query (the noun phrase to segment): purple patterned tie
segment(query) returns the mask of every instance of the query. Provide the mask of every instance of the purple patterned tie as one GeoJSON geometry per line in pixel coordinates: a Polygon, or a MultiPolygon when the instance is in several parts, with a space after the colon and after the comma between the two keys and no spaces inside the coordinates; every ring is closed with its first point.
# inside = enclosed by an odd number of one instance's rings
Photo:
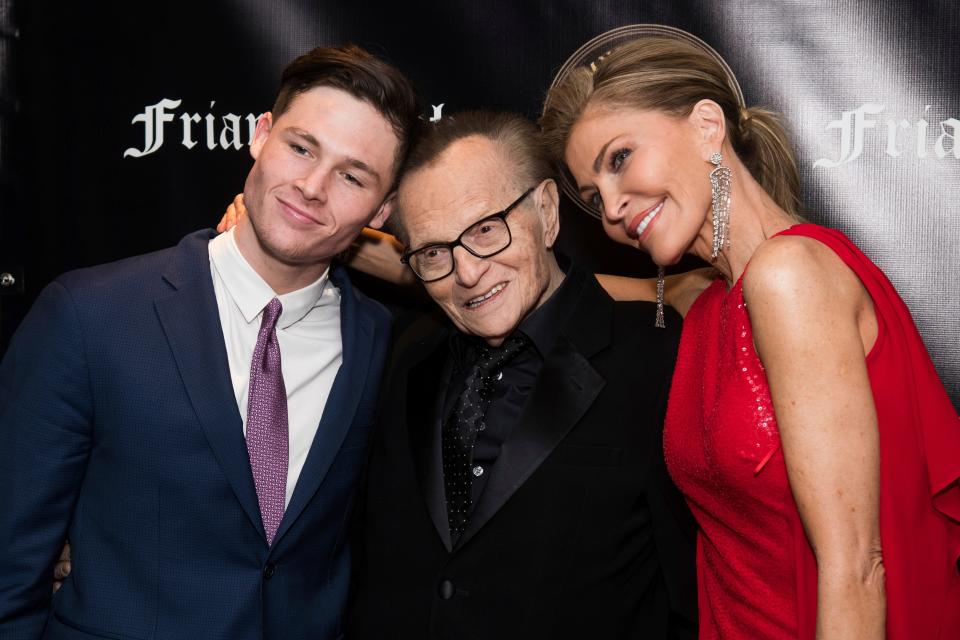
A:
{"type": "Polygon", "coordinates": [[[268,546],[272,543],[284,513],[288,460],[288,414],[287,401],[281,366],[281,356],[275,327],[282,310],[281,302],[274,297],[264,309],[262,320],[252,360],[249,385],[246,433],[246,443],[268,546]]]}

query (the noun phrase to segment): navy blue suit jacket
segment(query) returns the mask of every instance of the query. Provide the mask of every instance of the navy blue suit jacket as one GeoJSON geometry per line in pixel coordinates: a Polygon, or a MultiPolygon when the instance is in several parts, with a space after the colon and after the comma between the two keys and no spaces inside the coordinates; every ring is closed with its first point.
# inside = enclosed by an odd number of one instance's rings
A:
{"type": "Polygon", "coordinates": [[[63,275],[44,290],[12,341],[0,368],[0,629],[1,638],[269,639],[338,638],[349,585],[350,555],[347,532],[358,479],[366,450],[389,337],[389,312],[353,290],[342,268],[331,268],[331,279],[341,291],[343,359],[304,467],[272,547],[267,546],[233,389],[212,283],[207,247],[212,231],[192,233],[171,249],[63,275]],[[51,599],[52,566],[66,536],[71,540],[73,573],[51,599]]]}

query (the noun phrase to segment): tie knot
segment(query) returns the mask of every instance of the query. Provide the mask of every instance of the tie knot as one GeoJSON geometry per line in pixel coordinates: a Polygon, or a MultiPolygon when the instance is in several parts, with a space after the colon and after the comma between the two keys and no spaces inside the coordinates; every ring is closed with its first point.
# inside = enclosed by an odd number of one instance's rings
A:
{"type": "Polygon", "coordinates": [[[282,305],[278,298],[274,297],[264,308],[262,322],[262,327],[268,327],[273,328],[282,312],[282,305]]]}

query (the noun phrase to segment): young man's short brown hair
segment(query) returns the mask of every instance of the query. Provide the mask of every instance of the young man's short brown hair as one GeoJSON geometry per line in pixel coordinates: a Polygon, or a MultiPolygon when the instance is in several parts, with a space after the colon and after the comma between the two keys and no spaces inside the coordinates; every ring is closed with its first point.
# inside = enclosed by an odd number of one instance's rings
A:
{"type": "Polygon", "coordinates": [[[314,88],[323,86],[339,89],[373,106],[391,125],[399,141],[395,166],[399,168],[409,148],[412,137],[418,123],[419,103],[411,83],[399,70],[356,45],[349,44],[337,47],[318,47],[297,58],[286,66],[281,77],[281,85],[272,110],[273,117],[277,118],[287,110],[295,97],[314,88]]]}

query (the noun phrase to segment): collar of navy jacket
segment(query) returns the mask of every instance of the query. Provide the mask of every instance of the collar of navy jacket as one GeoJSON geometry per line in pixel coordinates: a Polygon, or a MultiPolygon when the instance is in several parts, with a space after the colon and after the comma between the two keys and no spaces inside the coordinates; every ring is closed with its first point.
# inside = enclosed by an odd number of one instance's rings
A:
{"type": "MultiPolygon", "coordinates": [[[[266,541],[239,413],[231,383],[227,357],[209,265],[208,243],[216,234],[210,229],[187,235],[178,245],[162,276],[170,288],[169,294],[156,298],[155,307],[191,402],[213,451],[251,523],[266,541]]],[[[372,359],[374,322],[369,302],[360,299],[352,287],[342,266],[332,265],[330,279],[341,291],[341,330],[343,346],[343,362],[336,376],[319,425],[299,479],[274,540],[272,551],[318,490],[353,421],[372,359]]]]}

